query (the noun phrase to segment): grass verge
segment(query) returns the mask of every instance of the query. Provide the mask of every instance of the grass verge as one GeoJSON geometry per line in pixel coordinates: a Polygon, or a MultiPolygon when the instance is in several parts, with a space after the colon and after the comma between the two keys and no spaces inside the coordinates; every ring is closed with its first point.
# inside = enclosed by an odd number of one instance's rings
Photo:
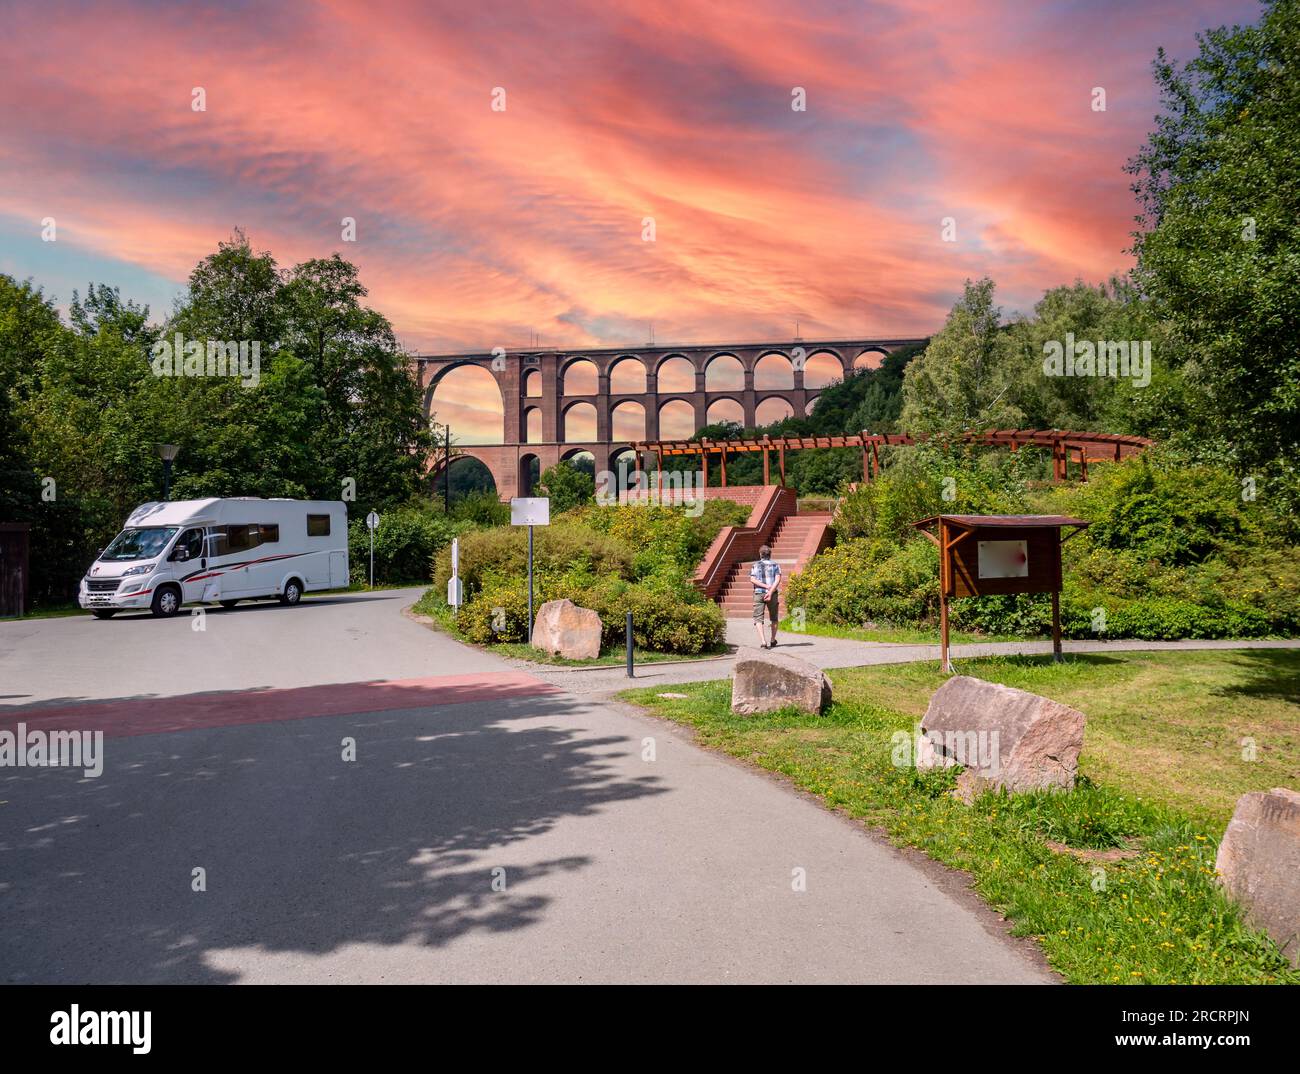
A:
{"type": "Polygon", "coordinates": [[[1217,841],[1237,793],[1283,784],[1296,787],[1300,709],[1295,688],[1300,656],[1283,651],[1218,651],[1087,654],[1053,666],[1048,658],[1012,657],[964,661],[961,672],[1040,693],[1077,706],[1089,716],[1080,784],[1072,794],[984,795],[968,808],[949,796],[956,770],[922,774],[900,761],[926,703],[944,677],[930,665],[914,664],[831,671],[837,701],[821,718],[786,711],[752,718],[731,715],[729,682],[678,685],[682,699],[657,697],[663,687],[627,691],[621,696],[696,731],[700,742],[784,775],[831,806],[882,830],[898,845],[918,848],[936,860],[969,873],[976,891],[1011,920],[1016,934],[1035,936],[1052,965],[1069,981],[1080,983],[1300,983],[1300,976],[1268,937],[1249,928],[1213,881],[1217,841]],[[1255,738],[1255,761],[1246,760],[1239,738],[1255,738]]]}
{"type": "MultiPolygon", "coordinates": [[[[939,630],[899,627],[862,628],[825,623],[805,622],[801,630],[795,630],[788,616],[778,625],[781,630],[793,633],[802,633],[817,636],[883,643],[940,645],[939,630]]],[[[996,642],[1023,642],[1029,640],[1041,640],[1017,635],[985,634],[955,630],[950,632],[950,645],[996,642]]]]}

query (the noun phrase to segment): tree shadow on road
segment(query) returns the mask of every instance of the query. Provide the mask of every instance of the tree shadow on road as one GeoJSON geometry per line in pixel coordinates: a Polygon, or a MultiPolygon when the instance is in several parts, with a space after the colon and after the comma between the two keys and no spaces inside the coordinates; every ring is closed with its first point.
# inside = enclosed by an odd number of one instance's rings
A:
{"type": "Polygon", "coordinates": [[[558,694],[107,739],[101,778],[66,769],[3,769],[0,780],[0,898],[6,924],[0,935],[0,966],[10,982],[233,982],[243,975],[214,965],[238,960],[232,949],[320,956],[354,944],[444,946],[469,934],[526,929],[542,920],[552,900],[543,890],[547,877],[593,865],[590,854],[530,856],[526,840],[545,835],[566,819],[591,815],[612,804],[664,793],[657,777],[633,775],[626,761],[641,749],[632,738],[600,737],[566,727],[580,703],[558,694]],[[206,870],[206,892],[190,889],[195,868],[206,870]],[[343,760],[344,738],[356,739],[356,760],[343,760]],[[504,868],[505,891],[492,887],[496,867],[504,868]]]}

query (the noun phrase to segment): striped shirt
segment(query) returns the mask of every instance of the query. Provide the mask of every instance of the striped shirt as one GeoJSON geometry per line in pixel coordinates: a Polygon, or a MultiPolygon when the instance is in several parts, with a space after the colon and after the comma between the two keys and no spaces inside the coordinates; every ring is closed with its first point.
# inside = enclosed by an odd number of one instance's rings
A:
{"type": "Polygon", "coordinates": [[[750,574],[750,578],[755,587],[761,587],[769,589],[778,584],[780,580],[781,570],[779,564],[770,559],[764,560],[760,559],[753,564],[750,574]]]}

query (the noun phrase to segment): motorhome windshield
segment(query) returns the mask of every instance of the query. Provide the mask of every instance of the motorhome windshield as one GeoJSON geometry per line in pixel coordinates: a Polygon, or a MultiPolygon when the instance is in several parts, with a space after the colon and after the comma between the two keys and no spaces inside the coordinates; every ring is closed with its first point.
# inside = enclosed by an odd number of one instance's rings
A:
{"type": "Polygon", "coordinates": [[[144,527],[127,529],[120,532],[98,558],[103,561],[122,561],[154,558],[159,555],[178,531],[178,527],[144,527]]]}

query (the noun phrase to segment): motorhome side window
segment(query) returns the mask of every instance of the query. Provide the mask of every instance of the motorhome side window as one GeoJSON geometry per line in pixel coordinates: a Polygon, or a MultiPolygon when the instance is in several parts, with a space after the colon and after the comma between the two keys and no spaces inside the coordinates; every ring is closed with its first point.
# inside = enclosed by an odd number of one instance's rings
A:
{"type": "Polygon", "coordinates": [[[331,531],[330,526],[330,516],[327,514],[307,514],[307,534],[309,537],[314,536],[329,536],[331,531]]]}
{"type": "Polygon", "coordinates": [[[210,533],[211,555],[217,557],[254,549],[262,543],[261,527],[257,524],[240,523],[224,526],[214,527],[210,533]]]}
{"type": "Polygon", "coordinates": [[[169,559],[175,561],[198,559],[202,555],[203,531],[199,529],[190,529],[185,531],[176,543],[169,559]]]}

